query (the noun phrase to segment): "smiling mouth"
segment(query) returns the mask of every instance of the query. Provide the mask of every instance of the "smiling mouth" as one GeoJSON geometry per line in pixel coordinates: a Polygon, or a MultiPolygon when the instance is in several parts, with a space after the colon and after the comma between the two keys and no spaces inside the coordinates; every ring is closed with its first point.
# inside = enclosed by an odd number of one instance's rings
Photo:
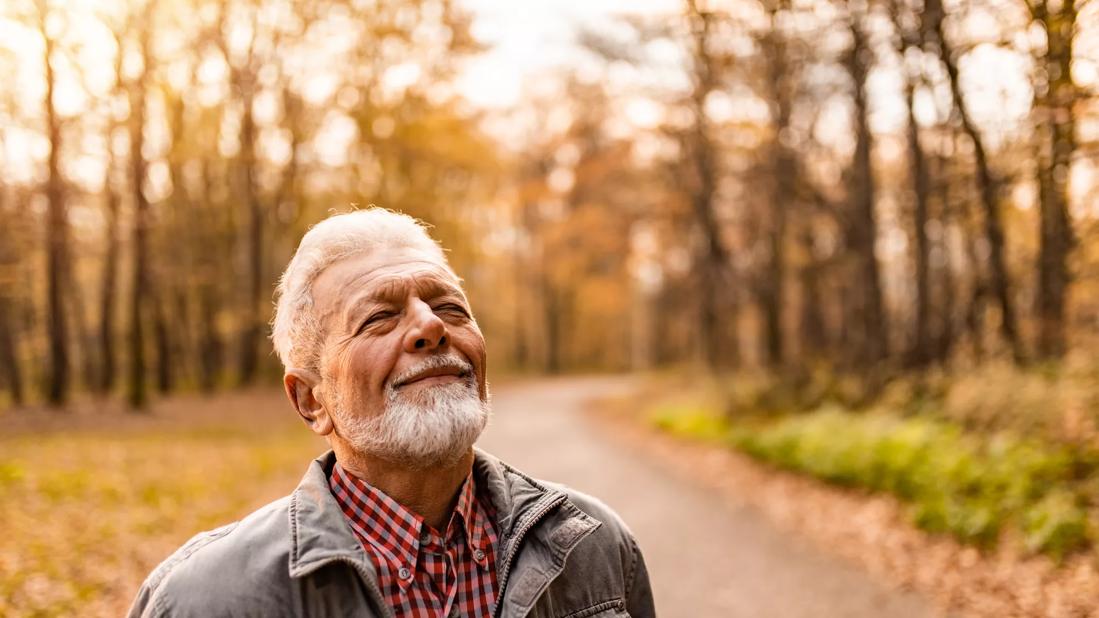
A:
{"type": "Polygon", "coordinates": [[[394,388],[400,388],[412,384],[423,384],[448,383],[466,379],[471,375],[471,372],[463,368],[452,366],[439,367],[431,368],[400,379],[394,383],[394,388]]]}
{"type": "Polygon", "coordinates": [[[459,381],[464,377],[460,374],[452,374],[448,373],[431,376],[423,376],[423,377],[407,381],[399,386],[401,387],[416,384],[426,384],[449,383],[459,381]]]}

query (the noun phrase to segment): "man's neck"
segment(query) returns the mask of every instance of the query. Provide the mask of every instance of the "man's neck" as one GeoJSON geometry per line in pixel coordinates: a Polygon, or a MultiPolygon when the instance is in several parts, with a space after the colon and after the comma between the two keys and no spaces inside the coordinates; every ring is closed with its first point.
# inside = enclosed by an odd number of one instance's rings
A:
{"type": "Polygon", "coordinates": [[[472,449],[455,463],[419,469],[411,469],[383,460],[355,453],[336,453],[340,466],[347,472],[386,494],[406,508],[424,518],[425,522],[437,531],[444,532],[456,500],[458,491],[471,470],[474,457],[472,449]]]}

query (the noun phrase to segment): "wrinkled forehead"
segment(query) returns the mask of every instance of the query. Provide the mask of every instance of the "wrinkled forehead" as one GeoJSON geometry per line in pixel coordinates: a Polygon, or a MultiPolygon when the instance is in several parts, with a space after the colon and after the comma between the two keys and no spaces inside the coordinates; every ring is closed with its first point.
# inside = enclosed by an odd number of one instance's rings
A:
{"type": "Polygon", "coordinates": [[[413,294],[422,299],[434,298],[449,295],[464,298],[464,294],[456,278],[452,273],[433,264],[407,264],[405,268],[384,269],[370,274],[361,280],[361,285],[353,281],[343,295],[347,299],[360,299],[383,303],[398,303],[413,294]]]}
{"type": "Polygon", "coordinates": [[[338,311],[348,302],[361,300],[365,297],[375,300],[393,302],[406,298],[411,292],[421,296],[436,296],[444,294],[454,294],[464,298],[460,280],[448,266],[436,256],[426,252],[401,247],[401,249],[387,249],[348,257],[333,263],[320,273],[314,282],[312,292],[315,308],[323,315],[338,311]]]}

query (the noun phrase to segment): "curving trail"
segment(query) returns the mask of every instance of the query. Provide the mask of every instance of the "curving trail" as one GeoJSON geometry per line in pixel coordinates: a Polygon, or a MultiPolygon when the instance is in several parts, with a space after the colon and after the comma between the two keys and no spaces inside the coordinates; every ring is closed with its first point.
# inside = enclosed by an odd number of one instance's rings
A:
{"type": "Polygon", "coordinates": [[[736,507],[703,488],[685,485],[682,481],[584,416],[584,402],[630,388],[629,378],[565,378],[511,383],[494,390],[494,418],[479,445],[533,476],[561,482],[598,497],[616,509],[636,534],[648,564],[660,617],[713,617],[840,618],[919,617],[936,615],[929,602],[916,594],[891,590],[854,567],[776,529],[756,511],[736,507]]]}

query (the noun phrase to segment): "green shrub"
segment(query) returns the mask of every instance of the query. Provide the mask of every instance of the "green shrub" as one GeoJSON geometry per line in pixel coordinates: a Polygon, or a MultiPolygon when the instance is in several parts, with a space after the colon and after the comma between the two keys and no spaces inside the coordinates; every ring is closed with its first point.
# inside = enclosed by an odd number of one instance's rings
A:
{"type": "Polygon", "coordinates": [[[806,415],[784,418],[757,429],[740,424],[730,428],[717,417],[700,412],[666,409],[656,422],[667,431],[711,439],[724,437],[732,446],[780,468],[805,473],[838,485],[888,492],[911,504],[914,523],[925,530],[950,534],[964,542],[984,547],[993,547],[1006,525],[1020,525],[1028,548],[1059,558],[1088,544],[1089,532],[1086,512],[1079,504],[1086,485],[1078,482],[1079,467],[1073,453],[1063,447],[1000,432],[988,438],[966,433],[953,423],[920,417],[904,418],[883,414],[855,414],[837,409],[825,409],[806,415]]]}
{"type": "Polygon", "coordinates": [[[1066,554],[1086,546],[1088,541],[1088,524],[1086,512],[1079,506],[1077,497],[1068,491],[1057,489],[1050,492],[1039,501],[1028,508],[1025,513],[1023,523],[1026,542],[1029,549],[1046,553],[1060,559],[1066,554]]]}
{"type": "Polygon", "coordinates": [[[657,409],[651,416],[652,422],[660,429],[671,434],[704,439],[718,439],[724,436],[728,431],[728,424],[725,420],[702,408],[686,405],[666,405],[657,409]]]}

